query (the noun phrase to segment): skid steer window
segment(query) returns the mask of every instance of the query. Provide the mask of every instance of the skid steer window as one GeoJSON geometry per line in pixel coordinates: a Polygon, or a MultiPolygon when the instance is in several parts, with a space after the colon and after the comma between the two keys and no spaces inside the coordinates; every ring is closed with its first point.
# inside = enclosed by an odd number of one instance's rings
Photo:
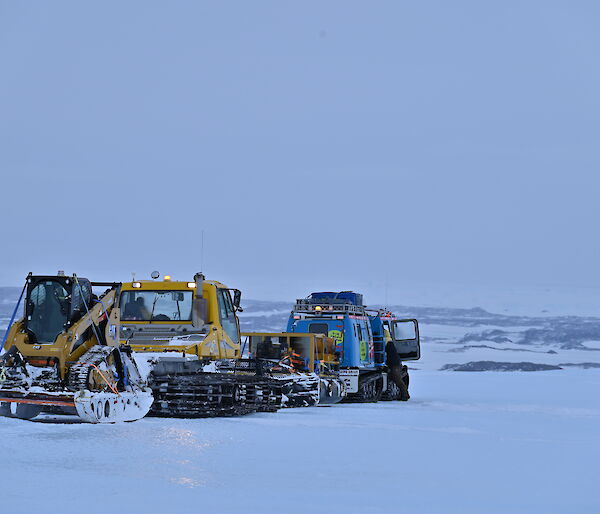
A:
{"type": "Polygon", "coordinates": [[[68,294],[65,288],[57,281],[50,280],[38,283],[31,291],[29,296],[27,309],[28,313],[27,328],[34,336],[35,340],[30,342],[45,343],[53,343],[58,335],[63,331],[68,320],[69,308],[68,294]]]}

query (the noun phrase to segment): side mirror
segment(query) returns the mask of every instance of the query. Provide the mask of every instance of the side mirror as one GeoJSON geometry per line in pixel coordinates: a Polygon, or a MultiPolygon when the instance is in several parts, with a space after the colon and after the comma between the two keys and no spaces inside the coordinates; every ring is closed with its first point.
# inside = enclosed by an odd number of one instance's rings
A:
{"type": "Polygon", "coordinates": [[[243,310],[240,306],[241,298],[241,291],[237,289],[232,290],[234,293],[233,304],[236,311],[243,312],[243,310]]]}

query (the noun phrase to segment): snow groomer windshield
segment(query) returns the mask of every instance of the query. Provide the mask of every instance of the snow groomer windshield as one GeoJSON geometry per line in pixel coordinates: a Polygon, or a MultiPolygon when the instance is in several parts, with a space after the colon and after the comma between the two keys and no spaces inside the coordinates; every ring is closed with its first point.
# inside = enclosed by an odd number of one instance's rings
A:
{"type": "Polygon", "coordinates": [[[171,291],[167,290],[157,291],[149,291],[124,291],[121,295],[120,304],[122,307],[121,319],[124,321],[191,321],[192,301],[192,291],[171,291]]]}

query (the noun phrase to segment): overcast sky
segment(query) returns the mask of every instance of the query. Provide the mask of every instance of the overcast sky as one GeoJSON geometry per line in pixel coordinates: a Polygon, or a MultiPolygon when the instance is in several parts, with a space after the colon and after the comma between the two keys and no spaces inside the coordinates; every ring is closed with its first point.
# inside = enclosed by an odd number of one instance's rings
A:
{"type": "Polygon", "coordinates": [[[389,300],[410,303],[410,286],[459,284],[463,287],[560,284],[600,286],[598,232],[600,181],[600,30],[600,3],[593,1],[329,1],[143,2],[0,2],[0,150],[2,242],[0,284],[19,285],[27,272],[54,273],[59,268],[98,280],[129,280],[133,271],[142,279],[155,269],[185,280],[201,267],[201,230],[205,241],[203,268],[208,277],[242,288],[247,297],[276,299],[303,296],[314,289],[369,289],[372,301],[382,301],[386,283],[389,300]]]}

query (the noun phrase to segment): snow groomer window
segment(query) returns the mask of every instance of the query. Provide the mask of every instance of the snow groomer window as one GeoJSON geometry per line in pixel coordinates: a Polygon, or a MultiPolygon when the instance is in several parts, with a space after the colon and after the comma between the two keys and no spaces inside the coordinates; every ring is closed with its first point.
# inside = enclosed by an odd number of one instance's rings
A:
{"type": "Polygon", "coordinates": [[[239,337],[237,321],[233,304],[229,291],[225,289],[218,289],[218,299],[221,322],[223,328],[232,341],[235,343],[239,343],[239,337]]]}
{"type": "Polygon", "coordinates": [[[120,302],[121,310],[121,320],[126,321],[190,321],[191,317],[192,295],[192,291],[127,291],[122,293],[120,302]]]}

